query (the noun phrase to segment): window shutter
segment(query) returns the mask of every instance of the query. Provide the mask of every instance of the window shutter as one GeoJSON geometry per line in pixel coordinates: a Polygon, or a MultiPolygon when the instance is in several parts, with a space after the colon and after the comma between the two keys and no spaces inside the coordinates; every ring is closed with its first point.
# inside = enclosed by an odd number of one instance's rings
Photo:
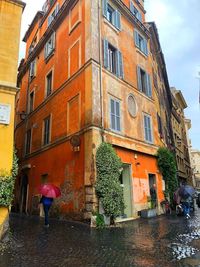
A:
{"type": "Polygon", "coordinates": [[[52,37],[52,47],[54,50],[55,46],[55,39],[56,35],[55,37],[55,32],[53,32],[52,37]]]}
{"type": "Polygon", "coordinates": [[[144,39],[144,52],[147,56],[148,54],[148,48],[147,44],[148,44],[146,39],[144,39]]]}
{"type": "Polygon", "coordinates": [[[104,53],[104,67],[107,68],[108,68],[108,42],[105,38],[103,41],[104,53]]]}
{"type": "Polygon", "coordinates": [[[148,117],[146,116],[144,116],[144,124],[145,136],[145,140],[148,141],[148,120],[147,122],[148,117]]]}
{"type": "Polygon", "coordinates": [[[116,101],[115,104],[115,109],[116,113],[115,111],[116,121],[116,130],[119,131],[121,130],[120,127],[121,129],[120,124],[120,103],[116,101]]]}
{"type": "Polygon", "coordinates": [[[117,66],[116,70],[117,68],[117,73],[116,73],[118,77],[123,78],[124,77],[123,64],[122,54],[118,49],[117,51],[117,66]]]}
{"type": "Polygon", "coordinates": [[[59,11],[60,7],[59,9],[59,4],[57,3],[55,10],[55,15],[57,15],[59,11]]]}
{"type": "Polygon", "coordinates": [[[119,11],[117,10],[115,10],[114,17],[115,17],[115,21],[114,24],[117,29],[121,30],[121,15],[119,11]]]}
{"type": "Polygon", "coordinates": [[[141,78],[141,73],[140,68],[141,67],[137,66],[137,76],[138,84],[138,88],[141,92],[142,91],[142,87],[141,78]]]}
{"type": "Polygon", "coordinates": [[[48,26],[49,27],[52,21],[52,17],[53,16],[49,15],[48,20],[47,22],[48,26]]]}
{"type": "Polygon", "coordinates": [[[46,42],[44,49],[44,54],[45,60],[47,58],[48,54],[48,44],[46,42]]]}
{"type": "Polygon", "coordinates": [[[147,96],[152,97],[152,93],[151,80],[150,75],[146,73],[147,85],[147,96]]]}
{"type": "Polygon", "coordinates": [[[102,0],[102,12],[103,16],[107,18],[107,0],[102,0]]]}
{"type": "Polygon", "coordinates": [[[135,8],[131,0],[130,2],[130,10],[135,16],[135,8]]]}
{"type": "Polygon", "coordinates": [[[135,29],[134,34],[135,44],[138,48],[139,46],[139,35],[137,31],[135,29]]]}
{"type": "Polygon", "coordinates": [[[136,16],[138,20],[142,22],[142,15],[140,11],[138,9],[136,15],[136,16]]]}

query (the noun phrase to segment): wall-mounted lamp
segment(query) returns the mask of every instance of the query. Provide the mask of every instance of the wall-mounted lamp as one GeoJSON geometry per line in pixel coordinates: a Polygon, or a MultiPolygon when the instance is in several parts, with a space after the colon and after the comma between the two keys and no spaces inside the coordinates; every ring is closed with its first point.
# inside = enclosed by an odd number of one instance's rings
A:
{"type": "Polygon", "coordinates": [[[70,144],[72,145],[74,153],[75,152],[79,152],[80,150],[81,139],[80,139],[79,135],[73,135],[70,139],[70,144]]]}
{"type": "Polygon", "coordinates": [[[26,116],[27,115],[25,111],[21,111],[23,112],[17,112],[16,115],[19,115],[21,120],[23,120],[21,121],[25,120],[26,116]]]}
{"type": "Polygon", "coordinates": [[[139,166],[140,164],[140,162],[135,163],[136,166],[139,166]]]}

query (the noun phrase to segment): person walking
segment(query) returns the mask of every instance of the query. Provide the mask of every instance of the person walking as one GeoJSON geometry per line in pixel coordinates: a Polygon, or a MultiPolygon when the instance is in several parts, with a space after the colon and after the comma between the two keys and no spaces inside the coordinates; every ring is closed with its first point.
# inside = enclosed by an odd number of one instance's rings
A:
{"type": "Polygon", "coordinates": [[[47,197],[43,195],[41,198],[40,202],[43,206],[45,217],[45,227],[49,227],[49,210],[53,202],[53,198],[47,197]]]}
{"type": "Polygon", "coordinates": [[[152,208],[154,208],[158,205],[156,204],[157,202],[157,195],[156,188],[156,184],[154,183],[150,189],[150,194],[151,198],[152,208]]]}
{"type": "Polygon", "coordinates": [[[191,196],[186,196],[188,197],[183,197],[181,200],[181,201],[183,208],[183,214],[188,220],[190,217],[190,205],[192,198],[191,196]]]}

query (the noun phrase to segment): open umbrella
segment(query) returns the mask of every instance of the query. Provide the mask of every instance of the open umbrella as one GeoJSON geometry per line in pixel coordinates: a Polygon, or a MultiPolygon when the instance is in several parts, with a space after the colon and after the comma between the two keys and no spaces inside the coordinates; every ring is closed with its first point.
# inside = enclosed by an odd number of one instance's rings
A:
{"type": "Polygon", "coordinates": [[[41,194],[46,197],[52,198],[56,198],[60,196],[61,194],[61,192],[59,188],[53,184],[43,184],[39,186],[39,190],[40,194],[41,194]]]}
{"type": "Polygon", "coordinates": [[[193,187],[189,185],[184,185],[186,186],[181,186],[179,190],[179,195],[184,198],[186,198],[190,196],[193,196],[195,192],[194,188],[193,187]]]}

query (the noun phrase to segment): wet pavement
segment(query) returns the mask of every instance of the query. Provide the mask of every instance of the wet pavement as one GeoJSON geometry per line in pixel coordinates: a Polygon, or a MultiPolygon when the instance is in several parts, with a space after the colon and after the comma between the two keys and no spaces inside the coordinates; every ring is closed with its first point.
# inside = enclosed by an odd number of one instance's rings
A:
{"type": "Polygon", "coordinates": [[[12,215],[10,219],[10,231],[8,236],[4,241],[0,243],[0,267],[94,267],[110,267],[114,266],[121,267],[131,266],[136,267],[196,267],[200,266],[200,209],[188,220],[184,218],[171,215],[167,216],[160,216],[156,218],[148,219],[141,219],[121,224],[120,227],[105,229],[92,229],[88,226],[80,223],[74,223],[59,221],[52,219],[50,222],[50,227],[47,229],[43,227],[43,221],[36,217],[27,217],[16,215],[12,215]]]}

